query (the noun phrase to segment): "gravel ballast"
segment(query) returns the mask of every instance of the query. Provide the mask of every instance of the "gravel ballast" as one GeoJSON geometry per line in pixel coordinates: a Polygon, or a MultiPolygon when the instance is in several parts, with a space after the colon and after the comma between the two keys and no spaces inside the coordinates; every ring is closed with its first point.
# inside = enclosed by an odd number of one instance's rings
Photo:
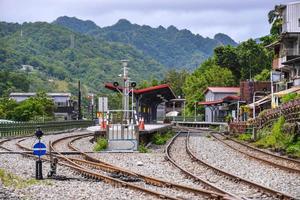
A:
{"type": "Polygon", "coordinates": [[[252,159],[238,152],[237,152],[218,141],[214,139],[209,137],[206,133],[192,133],[190,140],[190,144],[197,157],[204,160],[210,164],[214,166],[218,167],[228,172],[247,179],[257,183],[280,191],[298,198],[300,198],[300,175],[296,173],[288,172],[275,167],[273,167],[262,162],[252,159]]]}

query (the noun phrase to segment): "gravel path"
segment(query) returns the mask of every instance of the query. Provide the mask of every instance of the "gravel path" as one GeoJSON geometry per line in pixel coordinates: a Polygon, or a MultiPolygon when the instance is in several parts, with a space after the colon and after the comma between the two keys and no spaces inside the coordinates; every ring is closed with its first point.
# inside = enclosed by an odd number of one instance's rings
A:
{"type": "Polygon", "coordinates": [[[257,183],[280,191],[293,196],[300,198],[300,178],[299,174],[287,172],[282,170],[252,159],[250,159],[246,156],[233,150],[220,142],[212,138],[210,138],[204,133],[198,134],[194,133],[191,136],[190,144],[192,148],[196,154],[199,158],[204,160],[212,165],[220,168],[228,172],[252,181],[257,183]]]}

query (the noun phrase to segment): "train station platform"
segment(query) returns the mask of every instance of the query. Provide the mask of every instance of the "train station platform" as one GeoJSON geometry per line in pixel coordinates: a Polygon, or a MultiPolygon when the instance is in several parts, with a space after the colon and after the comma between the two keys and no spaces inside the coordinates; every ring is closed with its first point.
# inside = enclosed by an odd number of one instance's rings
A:
{"type": "Polygon", "coordinates": [[[119,131],[122,129],[120,124],[114,124],[109,127],[109,135],[107,135],[106,131],[108,130],[104,129],[101,129],[100,126],[96,126],[88,127],[87,130],[93,132],[94,132],[94,141],[95,139],[96,141],[99,136],[104,136],[108,137],[108,147],[107,151],[110,152],[132,152],[136,151],[138,146],[139,142],[148,143],[151,139],[152,135],[157,132],[162,133],[166,132],[170,129],[172,128],[172,124],[145,124],[145,129],[143,130],[139,130],[137,133],[134,129],[138,130],[131,125],[123,129],[123,132],[119,131]]]}

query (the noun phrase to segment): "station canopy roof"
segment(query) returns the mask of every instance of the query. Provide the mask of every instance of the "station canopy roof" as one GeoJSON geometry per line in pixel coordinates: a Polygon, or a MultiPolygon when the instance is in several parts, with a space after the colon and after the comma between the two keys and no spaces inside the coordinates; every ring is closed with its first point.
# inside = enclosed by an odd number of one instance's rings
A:
{"type": "Polygon", "coordinates": [[[231,102],[233,101],[237,101],[241,99],[239,98],[241,97],[237,96],[229,95],[231,96],[227,96],[221,99],[212,101],[200,102],[198,102],[198,105],[202,105],[211,106],[217,105],[223,103],[231,102]]]}
{"type": "MultiPolygon", "coordinates": [[[[142,89],[133,90],[133,93],[137,96],[139,96],[139,101],[145,104],[150,104],[154,103],[158,104],[164,102],[170,101],[171,99],[175,99],[176,97],[174,93],[168,84],[161,84],[163,85],[159,85],[146,88],[142,89]]],[[[115,91],[119,91],[117,90],[123,91],[123,87],[117,86],[118,87],[115,86],[111,83],[106,83],[105,86],[106,88],[115,91]]]]}

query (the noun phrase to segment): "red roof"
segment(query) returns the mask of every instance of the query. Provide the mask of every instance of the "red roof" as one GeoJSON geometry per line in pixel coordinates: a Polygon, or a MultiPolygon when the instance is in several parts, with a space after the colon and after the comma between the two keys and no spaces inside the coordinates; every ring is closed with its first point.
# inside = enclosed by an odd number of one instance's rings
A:
{"type": "Polygon", "coordinates": [[[238,93],[240,91],[240,87],[207,87],[207,88],[204,92],[204,94],[208,92],[209,90],[214,93],[238,93]]]}
{"type": "MultiPolygon", "coordinates": [[[[134,94],[141,94],[149,92],[154,91],[161,89],[169,89],[174,97],[175,99],[176,97],[175,95],[168,84],[161,84],[163,85],[159,85],[146,88],[143,89],[133,90],[134,92],[134,94]]],[[[111,83],[107,83],[106,82],[105,87],[112,90],[117,90],[118,88],[121,92],[123,89],[124,88],[120,86],[116,87],[111,83]]]]}
{"type": "Polygon", "coordinates": [[[161,84],[163,85],[154,86],[142,89],[136,90],[134,90],[135,95],[136,94],[140,94],[156,90],[165,88],[169,88],[171,87],[167,84],[161,84]]]}
{"type": "Polygon", "coordinates": [[[240,97],[238,96],[229,95],[231,96],[227,96],[221,99],[212,101],[202,102],[198,102],[198,105],[213,105],[222,103],[226,101],[233,101],[237,100],[236,101],[240,99],[240,97]]]}

